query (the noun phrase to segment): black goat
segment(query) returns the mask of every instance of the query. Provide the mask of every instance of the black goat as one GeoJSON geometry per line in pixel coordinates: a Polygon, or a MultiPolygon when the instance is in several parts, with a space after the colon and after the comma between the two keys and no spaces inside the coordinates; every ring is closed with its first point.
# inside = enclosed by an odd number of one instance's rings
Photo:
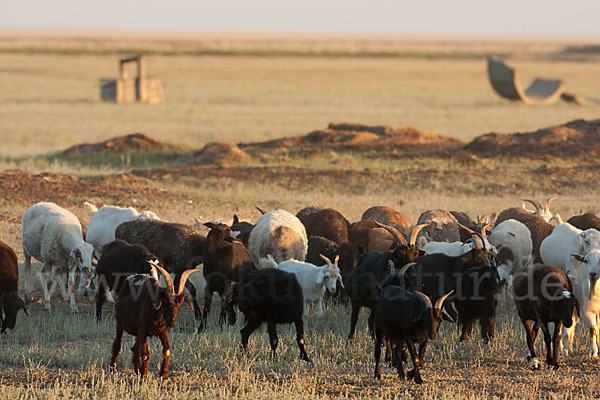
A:
{"type": "Polygon", "coordinates": [[[442,318],[454,322],[441,308],[446,298],[452,294],[451,292],[439,298],[433,307],[430,298],[419,292],[410,292],[397,286],[389,285],[380,292],[375,309],[375,379],[381,379],[380,363],[381,347],[384,337],[392,342],[393,348],[394,360],[400,379],[405,378],[402,360],[399,357],[401,347],[406,345],[410,353],[414,369],[408,372],[408,377],[413,378],[418,385],[423,382],[420,372],[428,340],[436,337],[442,318]],[[415,345],[419,344],[418,355],[415,345]]]}
{"type": "Polygon", "coordinates": [[[571,217],[567,222],[579,229],[586,230],[592,228],[600,231],[600,218],[594,214],[590,212],[588,213],[571,217]]]}
{"type": "Polygon", "coordinates": [[[127,277],[134,274],[150,274],[152,270],[149,261],[158,260],[158,257],[151,253],[142,245],[133,245],[119,239],[117,239],[103,247],[100,260],[97,265],[96,270],[99,285],[96,297],[96,317],[99,322],[102,317],[102,307],[107,297],[109,291],[119,293],[127,277]]]}
{"type": "MultiPolygon", "coordinates": [[[[256,269],[244,244],[232,238],[230,229],[227,225],[210,222],[203,224],[211,229],[205,241],[203,274],[206,282],[204,297],[204,309],[198,331],[200,332],[205,328],[208,316],[210,312],[213,294],[214,292],[218,293],[222,300],[225,294],[226,290],[230,288],[232,282],[237,282],[246,274],[256,269]]],[[[225,311],[222,307],[219,322],[222,323],[225,319],[225,311]]]]}
{"type": "Polygon", "coordinates": [[[455,292],[451,299],[456,306],[458,316],[450,306],[448,301],[444,306],[453,319],[458,318],[461,331],[460,341],[464,340],[472,333],[474,321],[479,319],[482,330],[482,337],[486,343],[494,337],[495,321],[495,310],[497,303],[495,295],[501,287],[497,270],[490,260],[490,256],[486,249],[480,249],[478,241],[474,241],[478,247],[460,256],[453,257],[440,253],[425,255],[416,259],[414,267],[409,268],[405,273],[408,289],[417,290],[436,300],[444,294],[454,290],[455,292]]]}
{"type": "Polygon", "coordinates": [[[239,232],[239,235],[236,237],[247,247],[248,245],[248,241],[250,234],[254,227],[254,225],[248,222],[242,221],[239,220],[238,216],[234,214],[233,218],[233,222],[230,228],[232,232],[239,232]]]}
{"type": "MultiPolygon", "coordinates": [[[[419,250],[415,245],[415,241],[420,229],[427,225],[418,225],[412,229],[410,236],[410,241],[407,245],[402,237],[395,234],[393,234],[399,245],[395,250],[381,253],[374,251],[370,251],[359,258],[357,267],[347,275],[344,283],[347,294],[351,301],[352,307],[350,332],[348,336],[349,341],[354,338],[355,331],[359,313],[361,307],[366,307],[372,310],[375,306],[377,298],[377,286],[389,271],[390,265],[401,267],[413,262],[419,256],[419,250]]],[[[372,311],[368,319],[369,330],[373,335],[373,321],[374,315],[372,311]]]]}
{"type": "Polygon", "coordinates": [[[0,333],[4,333],[8,329],[14,329],[16,322],[16,317],[19,310],[23,309],[26,315],[28,315],[24,301],[18,296],[18,281],[19,277],[17,256],[14,250],[6,243],[0,241],[0,325],[1,329],[0,333]]]}
{"type": "MultiPolygon", "coordinates": [[[[133,220],[121,224],[116,228],[115,237],[132,244],[139,244],[145,246],[149,251],[158,256],[167,270],[175,274],[175,287],[179,289],[179,282],[184,271],[191,269],[203,262],[204,242],[206,238],[187,225],[154,220],[133,220]]],[[[196,287],[188,280],[185,284],[191,295],[191,299],[194,307],[195,317],[198,322],[201,318],[201,311],[196,298],[196,287]]]]}
{"type": "Polygon", "coordinates": [[[271,349],[275,357],[278,341],[276,325],[282,323],[294,323],[296,328],[297,343],[300,350],[300,359],[311,362],[305,350],[303,327],[303,318],[304,305],[302,289],[294,274],[276,269],[265,269],[251,272],[243,277],[242,281],[233,284],[226,296],[225,307],[230,325],[236,324],[236,316],[234,308],[236,304],[245,317],[245,326],[240,330],[243,350],[247,352],[249,336],[265,322],[267,323],[271,349]]]}
{"type": "Polygon", "coordinates": [[[522,273],[515,275],[513,282],[513,297],[521,320],[525,329],[527,344],[531,355],[532,369],[539,369],[539,364],[535,352],[534,345],[540,326],[543,332],[547,351],[547,361],[548,367],[559,368],[557,351],[561,335],[561,329],[563,325],[567,328],[572,326],[573,309],[575,308],[578,318],[580,312],[578,302],[574,294],[570,280],[562,270],[558,268],[537,264],[522,273]],[[548,326],[550,322],[554,323],[554,334],[551,336],[548,326]],[[536,324],[531,328],[531,321],[536,324]]]}
{"type": "Polygon", "coordinates": [[[181,284],[179,290],[175,292],[171,276],[157,263],[151,264],[162,274],[168,287],[163,287],[152,276],[137,274],[129,277],[121,289],[116,306],[116,337],[112,346],[111,370],[116,372],[122,337],[124,331],[136,337],[136,341],[132,349],[135,372],[143,376],[147,376],[148,370],[149,354],[147,340],[148,336],[158,336],[163,346],[163,357],[160,369],[160,375],[163,379],[168,377],[169,360],[171,353],[168,334],[169,329],[176,325],[180,307],[185,300],[193,308],[187,295],[183,293],[184,285],[190,274],[199,270],[195,269],[185,271],[181,277],[181,284]]]}

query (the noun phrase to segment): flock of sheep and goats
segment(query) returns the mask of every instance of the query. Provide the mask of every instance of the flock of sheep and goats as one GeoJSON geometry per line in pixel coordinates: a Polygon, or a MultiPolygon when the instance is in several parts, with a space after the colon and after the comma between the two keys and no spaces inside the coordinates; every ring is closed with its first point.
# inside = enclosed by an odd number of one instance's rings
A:
{"type": "MultiPolygon", "coordinates": [[[[598,317],[600,310],[600,219],[591,213],[575,216],[564,223],[560,215],[550,212],[551,197],[544,205],[529,199],[535,210],[517,207],[473,220],[466,213],[438,209],[423,212],[414,226],[405,214],[383,205],[366,209],[360,221],[351,224],[337,210],[308,207],[294,215],[284,210],[265,211],[254,226],[235,217],[232,226],[215,222],[204,223],[210,230],[206,236],[188,225],[161,221],[153,211],[138,212],[134,209],[84,203],[91,215],[86,233],[75,214],[51,202],[40,202],[27,209],[22,218],[22,248],[25,259],[25,293],[30,300],[32,287],[31,257],[44,264],[39,276],[43,293],[42,303],[48,311],[58,272],[69,274],[67,286],[71,309],[76,312],[75,296],[93,284],[96,289],[96,319],[101,320],[104,301],[115,302],[116,336],[112,347],[111,370],[116,370],[124,331],[137,338],[132,350],[134,370],[143,376],[148,375],[148,336],[158,336],[163,346],[160,376],[167,378],[170,353],[168,330],[176,325],[179,309],[185,301],[193,308],[199,333],[205,329],[214,291],[221,295],[222,305],[219,322],[236,323],[236,306],[246,319],[240,335],[244,352],[251,334],[266,322],[273,356],[278,344],[276,324],[294,323],[301,360],[311,361],[305,348],[304,325],[308,303],[314,303],[320,321],[326,291],[332,300],[351,304],[351,326],[348,339],[352,340],[361,306],[371,310],[367,325],[375,342],[375,379],[380,379],[381,347],[386,346],[386,360],[393,362],[400,378],[422,383],[420,372],[427,342],[435,338],[442,319],[460,324],[460,342],[472,335],[475,322],[479,321],[482,339],[487,343],[494,335],[498,294],[506,289],[512,296],[525,330],[532,369],[541,368],[533,346],[540,327],[544,335],[548,367],[558,368],[558,352],[567,357],[572,347],[575,324],[583,318],[591,335],[590,357],[599,357],[598,317]],[[195,286],[188,278],[200,263],[206,284],[202,311],[197,303],[195,286]],[[409,354],[414,368],[405,375],[403,366],[409,354]],[[549,323],[554,323],[554,332],[549,332],[549,323]]],[[[18,311],[27,308],[18,293],[18,261],[15,251],[0,241],[0,303],[2,310],[2,333],[15,326],[18,311]]]]}

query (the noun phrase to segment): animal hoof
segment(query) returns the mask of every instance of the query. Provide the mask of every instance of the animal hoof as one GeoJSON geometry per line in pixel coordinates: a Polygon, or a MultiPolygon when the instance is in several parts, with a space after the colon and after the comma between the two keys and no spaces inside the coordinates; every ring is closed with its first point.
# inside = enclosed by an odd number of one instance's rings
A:
{"type": "Polygon", "coordinates": [[[414,378],[415,382],[415,383],[420,384],[424,383],[423,382],[423,380],[420,375],[418,376],[417,376],[414,378]]]}
{"type": "Polygon", "coordinates": [[[381,380],[381,373],[376,373],[374,377],[374,379],[379,380],[381,380]]]}
{"type": "Polygon", "coordinates": [[[163,372],[165,373],[161,373],[160,376],[163,379],[168,379],[169,377],[169,376],[168,372],[163,372]]]}

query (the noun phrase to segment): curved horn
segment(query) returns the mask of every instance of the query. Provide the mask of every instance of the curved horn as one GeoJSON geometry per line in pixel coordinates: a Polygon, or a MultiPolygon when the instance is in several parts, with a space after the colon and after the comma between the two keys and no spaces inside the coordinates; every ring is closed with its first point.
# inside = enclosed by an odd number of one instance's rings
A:
{"type": "Polygon", "coordinates": [[[330,259],[324,255],[323,254],[319,254],[320,257],[326,262],[329,267],[332,267],[333,266],[330,259]]]}
{"type": "Polygon", "coordinates": [[[416,265],[418,263],[414,262],[412,262],[405,265],[400,269],[399,273],[400,275],[404,275],[408,270],[410,268],[416,265]]]}
{"type": "Polygon", "coordinates": [[[396,271],[395,266],[392,260],[388,260],[388,264],[390,275],[396,275],[396,271]]]}
{"type": "MultiPolygon", "coordinates": [[[[483,249],[487,252],[488,251],[487,249],[486,242],[484,236],[477,232],[475,232],[474,235],[478,236],[480,238],[483,245],[483,249]]],[[[481,248],[481,246],[476,246],[479,248],[481,248]]],[[[476,243],[477,244],[478,244],[477,240],[476,243]]]]}
{"type": "Polygon", "coordinates": [[[398,245],[406,245],[407,243],[403,235],[398,236],[398,235],[393,228],[385,224],[383,224],[377,221],[373,221],[377,224],[376,225],[388,231],[394,238],[398,245]]]}
{"type": "Polygon", "coordinates": [[[172,279],[169,273],[164,269],[160,266],[156,260],[148,260],[147,262],[154,267],[162,274],[165,279],[166,284],[169,291],[174,294],[175,293],[172,279]]]}
{"type": "Polygon", "coordinates": [[[539,215],[542,209],[541,204],[538,202],[534,200],[528,199],[523,199],[523,201],[528,202],[534,206],[536,210],[536,213],[539,215]]]}
{"type": "Polygon", "coordinates": [[[487,237],[486,229],[491,228],[491,225],[490,224],[486,224],[481,228],[481,232],[480,232],[483,237],[487,237]]]}
{"type": "Polygon", "coordinates": [[[442,306],[447,297],[454,293],[454,290],[452,290],[437,300],[434,306],[434,308],[441,309],[442,306]]]}
{"type": "Polygon", "coordinates": [[[549,209],[551,202],[560,196],[556,195],[558,196],[554,196],[547,199],[546,202],[545,210],[548,211],[549,211],[549,209]]]}
{"type": "Polygon", "coordinates": [[[263,215],[266,214],[266,211],[263,210],[257,206],[254,207],[263,215]]]}
{"type": "Polygon", "coordinates": [[[490,214],[486,214],[482,216],[479,222],[480,223],[489,224],[491,219],[491,215],[490,214]]]}
{"type": "Polygon", "coordinates": [[[473,242],[476,249],[481,249],[481,245],[477,239],[478,232],[475,232],[471,234],[471,239],[473,242]]]}
{"type": "Polygon", "coordinates": [[[418,234],[423,228],[429,225],[430,224],[421,224],[413,227],[410,233],[410,239],[409,244],[411,245],[415,245],[418,234]]]}
{"type": "Polygon", "coordinates": [[[176,295],[178,296],[182,294],[185,287],[185,284],[190,275],[194,272],[201,271],[201,269],[193,269],[184,271],[181,276],[177,294],[176,295]]]}
{"type": "Polygon", "coordinates": [[[459,222],[457,220],[456,224],[460,227],[466,231],[471,234],[472,234],[476,233],[471,229],[463,225],[459,222]]]}

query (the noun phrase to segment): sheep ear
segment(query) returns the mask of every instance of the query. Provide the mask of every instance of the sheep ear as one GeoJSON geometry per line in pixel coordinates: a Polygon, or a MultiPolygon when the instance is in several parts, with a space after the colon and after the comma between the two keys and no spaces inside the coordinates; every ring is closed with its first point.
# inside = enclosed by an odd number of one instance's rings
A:
{"type": "Polygon", "coordinates": [[[232,225],[237,224],[239,223],[239,219],[237,215],[238,214],[234,214],[233,218],[233,222],[232,225]]]}
{"type": "Polygon", "coordinates": [[[572,258],[573,257],[578,261],[584,263],[586,263],[586,261],[584,257],[578,254],[571,254],[572,258]]]}

